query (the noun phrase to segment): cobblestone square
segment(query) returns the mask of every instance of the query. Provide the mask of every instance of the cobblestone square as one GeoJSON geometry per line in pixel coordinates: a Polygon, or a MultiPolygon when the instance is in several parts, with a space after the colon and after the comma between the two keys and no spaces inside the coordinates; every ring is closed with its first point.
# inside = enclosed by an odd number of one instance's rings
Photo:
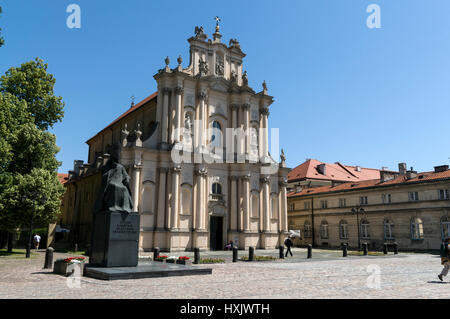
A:
{"type": "MultiPolygon", "coordinates": [[[[53,274],[51,270],[43,269],[45,251],[39,251],[36,257],[29,259],[0,257],[0,298],[113,298],[151,298],[173,299],[182,298],[228,299],[233,298],[245,299],[272,298],[279,299],[324,298],[450,298],[449,277],[442,283],[436,276],[442,269],[439,256],[428,254],[411,254],[401,253],[397,255],[361,257],[357,256],[341,257],[340,251],[325,251],[313,250],[313,259],[306,259],[306,249],[293,248],[294,256],[273,262],[231,262],[231,252],[202,252],[202,257],[221,257],[226,259],[226,263],[220,264],[196,265],[192,267],[213,267],[213,275],[155,278],[131,280],[103,281],[82,277],[80,288],[68,288],[66,277],[53,274]],[[379,289],[376,285],[377,270],[379,270],[379,289]]],[[[255,255],[277,255],[277,251],[263,251],[257,250],[255,255]]],[[[67,254],[55,253],[55,259],[67,256],[67,254]]],[[[145,257],[151,255],[143,253],[141,261],[145,263],[145,257]]],[[[168,255],[189,255],[193,253],[178,253],[168,255]]],[[[240,257],[248,252],[239,251],[240,257]]]]}

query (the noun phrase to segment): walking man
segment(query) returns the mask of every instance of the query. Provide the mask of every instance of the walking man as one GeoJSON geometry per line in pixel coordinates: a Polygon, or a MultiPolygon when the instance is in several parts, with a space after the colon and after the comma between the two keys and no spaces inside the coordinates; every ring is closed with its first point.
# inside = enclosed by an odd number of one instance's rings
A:
{"type": "Polygon", "coordinates": [[[450,249],[449,245],[450,241],[450,238],[445,238],[443,247],[441,247],[441,264],[445,266],[444,267],[441,273],[441,274],[438,275],[438,277],[442,282],[443,280],[443,276],[447,276],[450,266],[450,249]]]}
{"type": "Polygon", "coordinates": [[[287,238],[286,239],[284,243],[285,244],[287,248],[285,256],[286,258],[288,255],[289,252],[292,257],[293,255],[291,251],[291,247],[293,244],[293,243],[290,236],[287,238]]]}
{"type": "Polygon", "coordinates": [[[41,238],[38,234],[35,234],[34,239],[35,249],[38,250],[39,246],[39,245],[41,238]]]}

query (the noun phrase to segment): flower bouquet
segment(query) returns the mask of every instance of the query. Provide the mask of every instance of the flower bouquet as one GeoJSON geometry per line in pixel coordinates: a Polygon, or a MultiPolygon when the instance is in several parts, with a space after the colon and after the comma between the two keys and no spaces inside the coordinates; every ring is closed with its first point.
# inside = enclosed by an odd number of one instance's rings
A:
{"type": "Polygon", "coordinates": [[[160,255],[153,261],[165,262],[168,257],[167,255],[160,255]]]}
{"type": "Polygon", "coordinates": [[[53,272],[59,274],[66,276],[69,276],[75,273],[75,267],[80,267],[80,275],[83,275],[84,265],[86,259],[87,258],[79,256],[81,257],[70,257],[63,259],[59,259],[54,262],[54,267],[53,272]]]}
{"type": "Polygon", "coordinates": [[[176,261],[177,264],[189,265],[193,264],[192,263],[189,257],[185,256],[180,256],[176,261]]]}

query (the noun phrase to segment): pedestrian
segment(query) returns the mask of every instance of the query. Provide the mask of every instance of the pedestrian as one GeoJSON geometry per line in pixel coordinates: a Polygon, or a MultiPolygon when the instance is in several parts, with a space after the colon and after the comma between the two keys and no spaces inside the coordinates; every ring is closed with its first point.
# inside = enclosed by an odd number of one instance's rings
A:
{"type": "Polygon", "coordinates": [[[39,246],[39,245],[41,238],[38,234],[35,234],[34,239],[35,249],[38,250],[39,246]]]}
{"type": "Polygon", "coordinates": [[[449,246],[450,242],[450,238],[445,238],[443,247],[441,247],[441,264],[445,266],[444,267],[441,273],[441,274],[438,275],[438,277],[442,282],[443,280],[443,276],[447,276],[450,266],[450,248],[449,246]]]}
{"type": "Polygon", "coordinates": [[[285,244],[287,248],[285,256],[286,258],[288,255],[288,253],[290,253],[292,257],[293,255],[291,249],[291,245],[292,247],[293,243],[290,236],[287,238],[286,239],[284,243],[285,244]]]}

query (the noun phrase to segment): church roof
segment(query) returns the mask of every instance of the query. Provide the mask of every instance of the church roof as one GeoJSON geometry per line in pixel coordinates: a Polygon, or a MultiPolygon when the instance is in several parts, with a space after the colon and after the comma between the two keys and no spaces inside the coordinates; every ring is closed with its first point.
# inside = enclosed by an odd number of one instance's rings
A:
{"type": "Polygon", "coordinates": [[[146,104],[152,100],[157,98],[158,92],[154,92],[154,93],[150,95],[135,105],[131,107],[112,122],[107,126],[95,135],[85,142],[88,144],[96,137],[104,131],[109,128],[128,115],[139,109],[146,104]]]}

